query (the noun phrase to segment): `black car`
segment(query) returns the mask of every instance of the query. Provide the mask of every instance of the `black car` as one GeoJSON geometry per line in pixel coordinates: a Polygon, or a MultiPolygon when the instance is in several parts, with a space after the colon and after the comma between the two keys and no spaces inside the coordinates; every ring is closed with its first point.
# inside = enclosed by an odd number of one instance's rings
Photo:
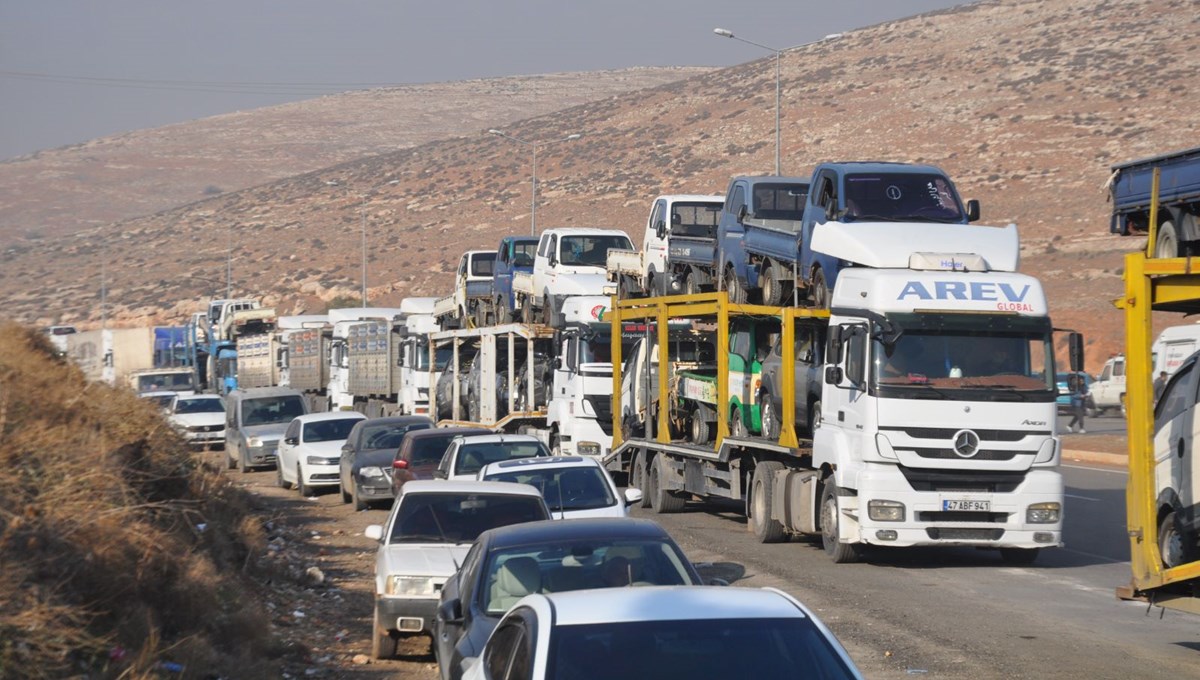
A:
{"type": "Polygon", "coordinates": [[[342,450],[339,472],[339,483],[342,501],[347,504],[353,502],[355,510],[363,510],[374,500],[392,500],[392,462],[406,433],[413,430],[431,429],[435,425],[429,417],[412,415],[362,420],[354,425],[342,450]]]}
{"type": "Polygon", "coordinates": [[[515,603],[527,594],[611,587],[658,585],[701,585],[701,577],[666,531],[654,521],[630,518],[593,518],[532,522],[498,528],[481,533],[456,574],[443,586],[434,631],[434,648],[443,680],[460,680],[463,674],[463,659],[477,657],[501,617],[515,603]]]}

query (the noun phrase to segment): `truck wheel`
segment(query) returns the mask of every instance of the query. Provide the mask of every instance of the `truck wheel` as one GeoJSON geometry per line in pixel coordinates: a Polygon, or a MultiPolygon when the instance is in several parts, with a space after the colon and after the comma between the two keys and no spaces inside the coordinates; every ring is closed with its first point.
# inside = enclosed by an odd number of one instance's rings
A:
{"type": "Polygon", "coordinates": [[[741,284],[733,268],[731,267],[727,269],[725,280],[725,285],[730,302],[736,304],[745,304],[749,298],[746,290],[741,284]]]}
{"type": "Polygon", "coordinates": [[[556,433],[552,433],[550,437],[550,451],[552,456],[558,457],[563,455],[561,445],[561,441],[559,435],[556,433]]]}
{"type": "Polygon", "coordinates": [[[1038,548],[1027,549],[1017,548],[1001,548],[999,551],[1002,559],[1006,564],[1015,565],[1028,565],[1033,563],[1037,558],[1040,552],[1038,548]]]}
{"type": "Polygon", "coordinates": [[[700,409],[696,409],[692,414],[691,419],[690,435],[693,443],[698,444],[705,444],[710,442],[710,429],[708,423],[704,418],[700,409]]]}
{"type": "Polygon", "coordinates": [[[781,433],[781,422],[779,418],[770,393],[764,393],[761,399],[762,436],[767,439],[773,441],[778,441],[781,433]]]}
{"type": "Polygon", "coordinates": [[[860,549],[858,545],[839,542],[840,530],[840,518],[838,507],[837,487],[833,475],[826,477],[821,497],[820,516],[822,546],[826,554],[830,556],[835,564],[840,564],[857,562],[860,557],[860,549]]]}
{"type": "Polygon", "coordinates": [[[397,642],[391,635],[389,631],[381,629],[378,624],[377,615],[373,615],[372,652],[372,657],[376,659],[385,659],[390,658],[395,654],[397,642]]]}
{"type": "Polygon", "coordinates": [[[1126,418],[1127,414],[1126,395],[1122,393],[1119,398],[1120,408],[1120,414],[1122,418],[1126,418]]]}
{"type": "Polygon", "coordinates": [[[315,492],[313,488],[305,484],[301,466],[297,463],[296,474],[296,488],[301,496],[306,497],[310,497],[315,495],[315,492]]]}
{"type": "Polygon", "coordinates": [[[693,273],[688,273],[685,278],[683,289],[685,294],[692,295],[702,293],[702,288],[697,281],[697,277],[693,273]]]}
{"type": "Polygon", "coordinates": [[[631,278],[620,274],[618,284],[618,297],[622,300],[627,300],[636,297],[635,290],[631,278]]]}
{"type": "Polygon", "coordinates": [[[740,408],[735,408],[730,423],[730,436],[737,438],[744,438],[748,436],[748,432],[740,408]]]}
{"type": "Polygon", "coordinates": [[[812,307],[820,309],[828,309],[830,304],[828,287],[826,283],[825,275],[821,269],[816,268],[813,273],[810,285],[810,303],[812,307]]]}
{"type": "Polygon", "coordinates": [[[1165,221],[1159,226],[1154,250],[1154,254],[1156,258],[1172,258],[1182,256],[1179,247],[1179,240],[1175,225],[1170,221],[1165,221]]]}
{"type": "Polygon", "coordinates": [[[761,287],[763,304],[767,306],[779,306],[784,298],[782,278],[783,270],[776,264],[771,262],[764,266],[762,274],[761,287]]]}
{"type": "Polygon", "coordinates": [[[494,304],[497,325],[501,325],[513,322],[514,316],[502,299],[497,299],[494,304]]]}
{"type": "Polygon", "coordinates": [[[522,323],[527,324],[532,324],[534,321],[534,312],[530,300],[528,299],[523,301],[520,311],[522,323]]]}
{"type": "Polygon", "coordinates": [[[638,502],[638,507],[645,508],[650,508],[652,499],[648,483],[646,459],[646,455],[643,451],[635,454],[631,468],[633,477],[637,481],[630,481],[631,485],[642,491],[642,500],[638,502]]]}
{"type": "Polygon", "coordinates": [[[1175,512],[1169,512],[1163,519],[1159,526],[1158,537],[1158,544],[1162,561],[1165,567],[1171,568],[1193,561],[1195,551],[1186,534],[1180,526],[1175,512]]]}
{"type": "Polygon", "coordinates": [[[820,427],[821,421],[821,400],[815,400],[809,406],[808,415],[808,432],[810,437],[814,435],[817,428],[820,427]]]}
{"type": "Polygon", "coordinates": [[[665,476],[666,456],[661,454],[656,456],[648,471],[651,505],[654,511],[661,514],[674,513],[681,511],[685,504],[685,499],[675,496],[661,486],[661,481],[665,476]]]}
{"type": "Polygon", "coordinates": [[[554,318],[555,312],[552,303],[552,298],[548,295],[543,298],[542,319],[542,324],[553,327],[554,323],[554,318]]]}
{"type": "Polygon", "coordinates": [[[489,315],[487,306],[484,303],[480,302],[476,304],[474,311],[474,323],[477,328],[483,328],[490,325],[489,315]]]}
{"type": "Polygon", "coordinates": [[[773,479],[775,474],[783,470],[784,466],[779,461],[762,461],[755,467],[751,484],[751,515],[748,522],[751,530],[761,543],[779,542],[785,535],[783,524],[770,516],[773,503],[773,479]]]}

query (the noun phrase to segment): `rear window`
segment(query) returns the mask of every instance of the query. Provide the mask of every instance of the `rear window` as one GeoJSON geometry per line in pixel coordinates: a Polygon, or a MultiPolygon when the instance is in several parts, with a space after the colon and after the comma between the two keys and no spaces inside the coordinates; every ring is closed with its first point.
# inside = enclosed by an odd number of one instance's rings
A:
{"type": "Polygon", "coordinates": [[[423,437],[413,442],[409,464],[414,465],[430,464],[436,465],[440,462],[450,442],[456,435],[423,437]]]}
{"type": "Polygon", "coordinates": [[[372,426],[364,428],[361,437],[363,450],[382,449],[398,449],[406,433],[413,430],[428,429],[432,427],[429,423],[415,422],[414,423],[381,425],[372,426]]]}
{"type": "Polygon", "coordinates": [[[455,475],[475,475],[485,465],[506,460],[529,458],[540,456],[549,456],[549,452],[540,441],[523,442],[495,442],[475,444],[468,444],[461,447],[457,455],[455,475]]]}
{"type": "Polygon", "coordinates": [[[471,259],[471,276],[488,277],[493,276],[496,253],[474,254],[471,259]]]}
{"type": "Polygon", "coordinates": [[[550,519],[540,497],[505,494],[448,493],[420,493],[404,495],[389,537],[389,543],[471,543],[484,531],[512,524],[550,519]]]}

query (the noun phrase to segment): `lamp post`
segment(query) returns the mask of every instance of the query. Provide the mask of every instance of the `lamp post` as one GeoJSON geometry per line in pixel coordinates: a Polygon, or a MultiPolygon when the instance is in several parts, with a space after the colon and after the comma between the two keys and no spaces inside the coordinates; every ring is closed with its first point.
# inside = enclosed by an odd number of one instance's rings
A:
{"type": "Polygon", "coordinates": [[[531,236],[536,235],[537,176],[537,151],[540,146],[580,139],[581,134],[572,134],[560,139],[537,142],[527,140],[507,134],[497,129],[489,129],[488,133],[502,137],[531,148],[532,153],[531,208],[531,236]]]}
{"type": "MultiPolygon", "coordinates": [[[[361,307],[367,308],[367,233],[366,212],[367,200],[370,193],[364,192],[359,194],[360,202],[361,253],[361,307]]],[[[341,186],[337,180],[329,180],[324,182],[328,186],[341,186]]],[[[388,184],[393,186],[399,183],[399,179],[388,181],[388,184]]]]}
{"type": "MultiPolygon", "coordinates": [[[[765,49],[775,54],[775,175],[781,175],[779,159],[779,115],[780,93],[779,62],[785,50],[775,48],[734,35],[733,31],[725,29],[713,29],[714,34],[765,49]]],[[[785,49],[795,49],[842,36],[841,34],[830,34],[820,39],[785,49]]]]}

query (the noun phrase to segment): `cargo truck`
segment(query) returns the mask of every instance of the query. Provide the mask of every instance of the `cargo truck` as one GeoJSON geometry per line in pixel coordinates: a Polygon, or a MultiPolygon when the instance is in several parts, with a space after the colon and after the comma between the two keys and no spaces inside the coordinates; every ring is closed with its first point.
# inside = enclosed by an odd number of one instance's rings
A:
{"type": "Polygon", "coordinates": [[[329,380],[326,390],[327,402],[327,410],[351,410],[354,406],[354,397],[350,390],[350,362],[348,346],[351,327],[365,320],[371,319],[389,322],[404,311],[398,308],[378,308],[365,307],[357,308],[332,309],[328,311],[331,327],[330,351],[328,357],[329,365],[328,374],[329,380]]]}
{"type": "Polygon", "coordinates": [[[496,260],[496,251],[468,251],[461,256],[456,272],[453,293],[437,300],[434,307],[434,314],[443,329],[488,325],[491,309],[490,304],[494,273],[493,266],[496,260]]]}
{"type": "Polygon", "coordinates": [[[617,287],[619,297],[623,299],[644,295],[667,295],[677,293],[696,293],[708,289],[714,280],[713,272],[716,246],[716,230],[725,197],[709,195],[663,195],[654,200],[646,225],[641,250],[610,250],[607,262],[608,280],[617,287]]]}
{"type": "Polygon", "coordinates": [[[536,320],[547,326],[554,326],[560,322],[559,315],[564,299],[573,296],[605,295],[608,285],[606,269],[609,250],[632,250],[632,243],[624,232],[616,230],[581,228],[556,228],[546,230],[541,234],[531,274],[517,273],[513,274],[513,289],[522,313],[521,318],[524,323],[532,323],[536,320]]]}
{"type": "Polygon", "coordinates": [[[332,336],[332,328],[327,325],[319,328],[308,328],[292,330],[285,333],[285,339],[288,349],[288,386],[302,394],[306,404],[307,412],[318,412],[327,408],[328,400],[326,393],[329,381],[330,359],[330,347],[332,336]]]}
{"type": "MultiPolygon", "coordinates": [[[[1044,548],[1062,544],[1063,481],[1059,472],[1060,442],[1056,431],[1053,329],[1040,282],[1015,272],[1016,229],[925,224],[919,232],[828,223],[816,227],[812,248],[855,266],[843,269],[832,293],[832,309],[734,304],[723,293],[621,301],[610,314],[613,325],[633,320],[653,321],[655,330],[647,342],[669,348],[657,364],[630,362],[614,375],[614,412],[619,420],[629,388],[653,369],[655,394],[638,413],[640,426],[616,432],[613,452],[603,458],[610,470],[626,473],[658,512],[677,512],[691,496],[743,502],[752,532],[765,543],[791,534],[817,534],[826,553],[837,563],[857,560],[864,546],[969,546],[998,549],[1007,562],[1028,563],[1044,548]],[[735,375],[734,360],[752,361],[738,334],[760,335],[763,324],[779,334],[781,347],[795,347],[799,331],[822,329],[827,337],[823,365],[815,373],[821,381],[820,415],[810,436],[795,418],[783,418],[777,435],[762,438],[744,430],[734,436],[735,422],[761,400],[753,373],[735,375]],[[711,443],[697,444],[689,426],[697,416],[681,409],[672,348],[693,347],[673,336],[667,320],[689,319],[712,335],[715,348],[708,357],[692,349],[684,358],[692,363],[715,362],[711,443]]],[[[780,362],[781,414],[796,413],[796,363],[780,362]]],[[[1068,342],[1073,370],[1082,365],[1082,337],[1071,332],[1068,342]]],[[[614,365],[619,365],[622,348],[613,342],[614,365]]]]}
{"type": "Polygon", "coordinates": [[[1200,242],[1200,173],[1200,147],[1112,165],[1109,183],[1110,197],[1113,206],[1110,223],[1110,232],[1122,235],[1150,234],[1152,246],[1148,252],[1154,257],[1169,258],[1197,255],[1200,242]],[[1155,195],[1157,201],[1152,210],[1152,199],[1155,195]]]}
{"type": "Polygon", "coordinates": [[[494,270],[491,291],[492,300],[490,321],[494,324],[512,323],[520,318],[518,302],[513,290],[513,278],[519,273],[528,275],[532,273],[535,255],[539,239],[534,236],[510,236],[501,239],[493,266],[494,270]]]}

